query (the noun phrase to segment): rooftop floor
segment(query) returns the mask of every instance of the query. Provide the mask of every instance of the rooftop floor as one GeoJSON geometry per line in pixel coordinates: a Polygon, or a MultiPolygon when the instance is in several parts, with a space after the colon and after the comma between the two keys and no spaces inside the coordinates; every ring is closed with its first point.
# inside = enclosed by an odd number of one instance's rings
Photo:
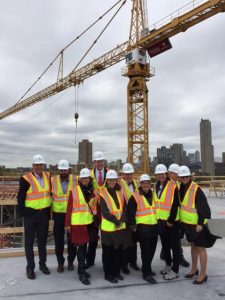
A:
{"type": "MultiPolygon", "coordinates": [[[[125,280],[117,284],[111,284],[104,280],[101,259],[101,249],[97,249],[97,254],[96,265],[89,270],[91,277],[91,286],[84,286],[78,279],[77,271],[77,262],[75,262],[76,271],[70,272],[66,270],[61,274],[57,273],[56,269],[57,265],[55,255],[49,255],[47,264],[51,271],[51,275],[44,275],[36,267],[36,280],[31,281],[26,278],[25,269],[26,264],[25,257],[0,258],[0,299],[38,299],[47,300],[67,299],[97,300],[105,299],[109,300],[122,299],[149,299],[153,298],[162,300],[179,299],[185,300],[210,299],[225,299],[225,239],[217,240],[213,248],[208,249],[208,265],[207,270],[208,278],[208,282],[200,286],[193,285],[191,280],[184,279],[184,275],[189,271],[189,268],[180,268],[179,278],[174,281],[165,281],[160,274],[160,270],[164,267],[164,262],[159,258],[160,248],[160,242],[158,244],[152,267],[156,274],[157,285],[150,285],[141,278],[141,273],[131,270],[131,274],[124,276],[125,280]]],[[[212,211],[212,217],[216,219],[225,219],[225,199],[211,198],[209,200],[212,211]]],[[[190,261],[190,246],[183,247],[185,258],[190,261]]],[[[215,228],[217,232],[225,233],[224,221],[220,228],[215,228]]],[[[141,265],[140,250],[138,250],[138,264],[141,265]]],[[[38,266],[38,259],[36,256],[36,263],[38,266]]]]}

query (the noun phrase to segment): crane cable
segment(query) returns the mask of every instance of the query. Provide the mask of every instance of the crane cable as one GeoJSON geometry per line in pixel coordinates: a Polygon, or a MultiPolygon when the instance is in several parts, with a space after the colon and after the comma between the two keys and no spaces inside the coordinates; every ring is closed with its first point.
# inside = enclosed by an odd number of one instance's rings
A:
{"type": "Polygon", "coordinates": [[[76,145],[77,129],[77,123],[79,116],[78,110],[79,98],[79,85],[75,85],[74,87],[75,95],[75,111],[74,115],[75,123],[75,143],[76,145]]]}
{"type": "Polygon", "coordinates": [[[64,51],[65,50],[70,46],[82,36],[98,22],[106,15],[117,5],[123,0],[119,0],[103,14],[96,20],[90,25],[79,35],[75,38],[60,51],[59,53],[48,66],[36,80],[30,87],[21,97],[15,104],[15,105],[19,103],[27,94],[35,85],[43,76],[49,69],[54,63],[61,55],[64,51]]]}
{"type": "Polygon", "coordinates": [[[96,39],[85,53],[81,59],[80,60],[75,67],[72,72],[69,73],[72,74],[77,68],[93,47],[97,42],[107,28],[115,17],[119,12],[120,10],[126,2],[128,0],[124,0],[123,2],[116,12],[109,21],[99,34],[96,39]]]}

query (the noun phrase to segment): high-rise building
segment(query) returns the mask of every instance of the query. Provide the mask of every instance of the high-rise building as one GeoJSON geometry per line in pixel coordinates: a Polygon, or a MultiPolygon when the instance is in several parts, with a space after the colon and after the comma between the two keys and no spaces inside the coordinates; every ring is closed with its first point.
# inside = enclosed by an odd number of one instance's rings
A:
{"type": "Polygon", "coordinates": [[[170,164],[174,162],[174,156],[173,149],[169,148],[164,147],[166,146],[161,146],[161,148],[157,148],[157,155],[158,163],[164,164],[168,167],[170,164]]]}
{"type": "Polygon", "coordinates": [[[200,152],[197,150],[196,149],[194,156],[195,154],[195,160],[194,158],[195,162],[194,160],[195,163],[200,162],[200,152]]]}
{"type": "Polygon", "coordinates": [[[193,153],[188,153],[188,162],[189,164],[193,164],[195,161],[195,154],[193,153]]]}
{"type": "Polygon", "coordinates": [[[201,152],[202,172],[204,174],[210,175],[214,175],[215,174],[214,169],[214,148],[212,144],[211,124],[212,123],[208,120],[201,119],[200,126],[200,138],[201,152]]]}
{"type": "Polygon", "coordinates": [[[80,142],[79,143],[79,163],[81,164],[85,164],[89,166],[92,165],[92,143],[87,139],[85,139],[80,142]]]}
{"type": "Polygon", "coordinates": [[[225,165],[225,152],[222,152],[222,161],[225,165]]]}

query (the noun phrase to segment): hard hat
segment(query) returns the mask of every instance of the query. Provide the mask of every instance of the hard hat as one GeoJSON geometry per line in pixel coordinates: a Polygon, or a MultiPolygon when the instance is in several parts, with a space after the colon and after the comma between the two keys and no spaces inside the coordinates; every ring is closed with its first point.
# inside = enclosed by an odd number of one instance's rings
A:
{"type": "Polygon", "coordinates": [[[90,177],[91,173],[89,169],[88,168],[84,168],[82,169],[81,170],[79,176],[79,178],[83,178],[90,177]]]}
{"type": "Polygon", "coordinates": [[[37,154],[33,156],[32,161],[33,164],[45,164],[45,161],[42,155],[38,154],[37,154]]]}
{"type": "Polygon", "coordinates": [[[114,170],[111,170],[107,171],[106,175],[106,179],[118,179],[118,176],[116,171],[114,170]]]}
{"type": "Polygon", "coordinates": [[[179,165],[175,163],[174,163],[170,165],[168,169],[168,172],[172,172],[177,174],[178,173],[179,165]]]}
{"type": "Polygon", "coordinates": [[[142,174],[140,177],[140,182],[145,181],[150,181],[151,180],[149,175],[147,174],[142,174]]]}
{"type": "Polygon", "coordinates": [[[132,165],[133,164],[127,163],[125,163],[122,168],[122,172],[126,174],[129,174],[134,173],[134,169],[132,165]]]}
{"type": "Polygon", "coordinates": [[[61,170],[68,170],[69,168],[69,162],[67,160],[63,159],[59,161],[58,164],[58,169],[61,170]]]}
{"type": "Polygon", "coordinates": [[[163,164],[158,164],[155,169],[155,174],[160,174],[167,173],[167,167],[163,164]]]}
{"type": "Polygon", "coordinates": [[[190,169],[186,166],[182,165],[184,166],[180,166],[178,170],[178,176],[181,177],[190,176],[191,174],[190,169]]]}
{"type": "Polygon", "coordinates": [[[95,161],[104,160],[104,156],[102,152],[100,151],[96,151],[95,153],[94,151],[93,160],[95,161]]]}

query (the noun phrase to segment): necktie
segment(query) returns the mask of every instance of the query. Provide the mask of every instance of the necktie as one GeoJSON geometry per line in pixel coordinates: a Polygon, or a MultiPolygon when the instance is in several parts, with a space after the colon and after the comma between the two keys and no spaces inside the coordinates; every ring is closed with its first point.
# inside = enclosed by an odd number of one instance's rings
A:
{"type": "Polygon", "coordinates": [[[102,186],[103,182],[102,176],[102,172],[99,171],[98,180],[98,185],[101,186],[102,186]]]}

